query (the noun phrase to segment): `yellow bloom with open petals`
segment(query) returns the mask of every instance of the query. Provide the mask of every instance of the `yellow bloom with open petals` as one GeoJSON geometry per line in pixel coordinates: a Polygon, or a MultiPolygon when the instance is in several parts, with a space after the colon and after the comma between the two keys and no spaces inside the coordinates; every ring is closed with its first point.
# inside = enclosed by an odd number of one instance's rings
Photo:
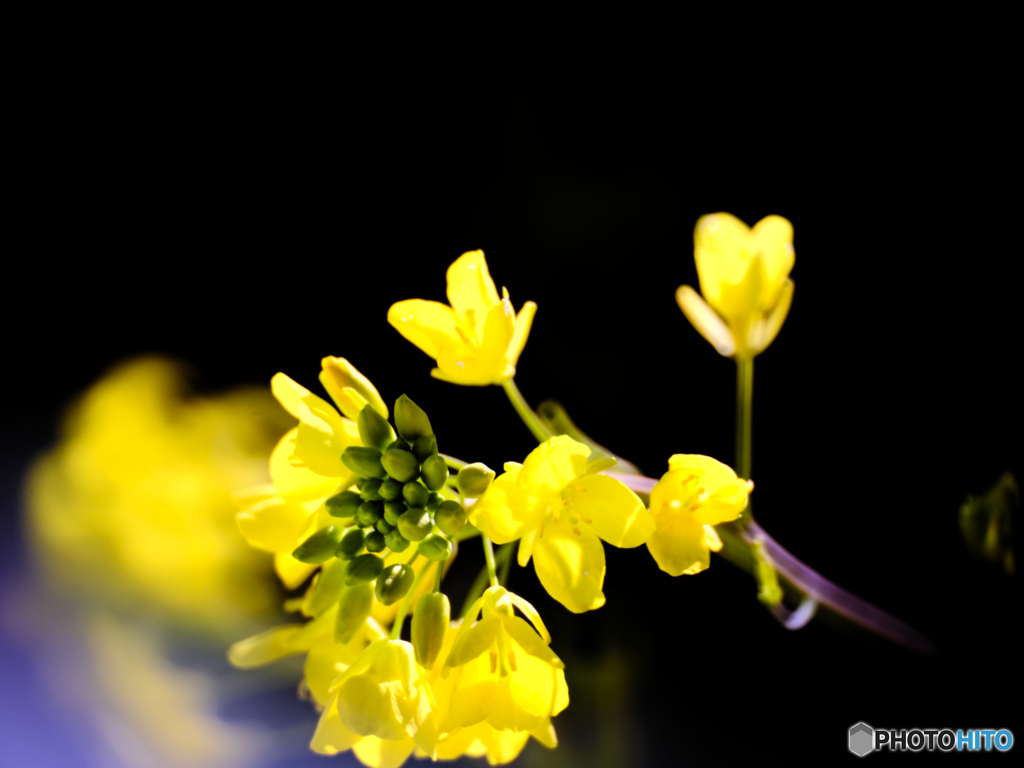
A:
{"type": "Polygon", "coordinates": [[[565,708],[569,701],[562,663],[549,647],[550,636],[535,608],[528,602],[499,586],[490,588],[473,604],[458,632],[444,661],[441,676],[450,682],[447,691],[439,684],[438,694],[439,732],[456,740],[446,747],[443,739],[438,753],[464,743],[468,751],[478,739],[493,758],[492,763],[509,761],[526,741],[526,734],[532,734],[548,746],[555,746],[556,741],[550,719],[565,708]],[[514,614],[514,606],[530,619],[530,623],[514,614]],[[496,732],[522,734],[518,737],[506,737],[496,732]],[[476,729],[467,735],[458,729],[476,729]],[[490,728],[478,728],[485,723],[490,728]]]}
{"type": "Polygon", "coordinates": [[[765,349],[779,332],[791,305],[794,283],[788,276],[794,264],[793,227],[789,221],[779,216],[767,216],[751,228],[731,214],[718,213],[700,217],[694,233],[694,251],[703,299],[691,286],[683,285],[676,292],[677,301],[689,321],[723,356],[752,357],[765,349]]]}
{"type": "Polygon", "coordinates": [[[482,250],[466,252],[450,266],[447,273],[447,290],[450,306],[438,302],[415,299],[398,302],[389,309],[388,320],[403,336],[435,360],[438,367],[432,370],[432,376],[454,383],[466,385],[498,384],[514,375],[518,358],[526,342],[537,305],[528,301],[518,313],[514,312],[506,289],[500,298],[488,270],[482,250]]]}
{"type": "Polygon", "coordinates": [[[651,492],[650,507],[657,529],[647,542],[648,548],[661,569],[673,576],[697,573],[709,567],[711,550],[718,551],[723,546],[713,525],[737,519],[747,504],[748,493],[752,485],[738,477],[731,468],[707,456],[676,454],[669,459],[669,470],[659,481],[651,492]]]}
{"type": "Polygon", "coordinates": [[[323,754],[334,754],[351,748],[362,762],[375,768],[390,768],[401,765],[417,746],[427,755],[433,756],[436,744],[436,732],[433,713],[433,698],[422,668],[416,664],[412,647],[408,642],[381,638],[374,642],[330,684],[331,698],[323,712],[311,745],[312,749],[323,754]]]}
{"type": "Polygon", "coordinates": [[[550,438],[529,454],[524,464],[505,463],[506,472],[499,476],[471,509],[469,520],[496,543],[503,544],[521,538],[518,554],[519,564],[524,567],[532,557],[538,577],[548,592],[570,610],[577,613],[598,608],[606,602],[602,589],[605,572],[605,557],[601,540],[622,548],[636,547],[646,542],[654,531],[654,521],[637,495],[620,482],[598,472],[615,464],[613,459],[586,462],[591,452],[589,447],[564,435],[550,438]]]}
{"type": "MultiPolygon", "coordinates": [[[[327,498],[351,486],[357,478],[340,460],[346,447],[361,445],[356,422],[342,416],[335,407],[281,372],[271,379],[272,392],[284,409],[300,422],[280,439],[270,458],[271,485],[249,489],[235,495],[241,510],[236,517],[240,530],[250,545],[275,553],[275,569],[287,587],[294,588],[303,582],[318,566],[298,562],[290,553],[314,531],[333,522],[323,503],[327,498]]],[[[387,409],[374,386],[343,358],[324,357],[321,379],[343,413],[355,413],[367,403],[387,416],[387,409]]]]}

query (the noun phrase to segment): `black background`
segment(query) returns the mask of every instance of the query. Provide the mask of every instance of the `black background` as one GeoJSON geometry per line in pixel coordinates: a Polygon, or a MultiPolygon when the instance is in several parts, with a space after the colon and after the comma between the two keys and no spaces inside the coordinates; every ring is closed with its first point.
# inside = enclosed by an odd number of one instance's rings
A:
{"type": "MultiPolygon", "coordinates": [[[[429,412],[444,452],[494,465],[524,458],[534,444],[498,388],[461,388],[429,378],[433,363],[385,323],[389,304],[410,297],[444,300],[445,268],[462,252],[483,247],[496,283],[508,287],[515,307],[531,299],[540,306],[516,381],[531,403],[556,398],[591,436],[658,477],[672,452],[704,453],[732,463],[734,371],[685,321],[672,296],[682,282],[697,286],[691,232],[700,214],[727,210],[751,224],[767,214],[785,215],[795,225],[795,303],[779,338],[756,362],[753,470],[758,520],[781,544],[838,584],[900,617],[935,640],[940,653],[926,657],[820,622],[791,634],[758,605],[752,580],[720,559],[699,577],[668,578],[645,551],[607,548],[606,607],[575,617],[545,595],[532,572],[514,567],[510,586],[537,604],[567,665],[572,705],[556,721],[564,746],[552,754],[532,744],[522,760],[610,765],[723,764],[765,756],[846,756],[846,728],[860,720],[883,727],[1020,728],[1019,582],[967,554],[957,527],[957,508],[967,494],[983,492],[1008,468],[1024,480],[1020,434],[1020,215],[1005,180],[1015,166],[1003,101],[984,91],[962,110],[963,83],[893,84],[888,91],[845,83],[825,95],[764,88],[752,96],[691,82],[659,90],[612,78],[598,83],[567,78],[504,93],[428,83],[379,90],[348,85],[327,91],[270,75],[257,87],[228,76],[192,77],[170,70],[74,80],[40,112],[25,117],[28,130],[4,285],[6,484],[52,438],[61,407],[117,361],[143,351],[166,353],[194,364],[199,390],[217,391],[241,382],[266,382],[279,369],[313,388],[322,355],[346,356],[391,400],[405,391],[429,412]]],[[[483,557],[464,547],[452,589],[474,575],[483,557]]],[[[17,547],[17,521],[4,519],[7,552],[17,547]]]]}

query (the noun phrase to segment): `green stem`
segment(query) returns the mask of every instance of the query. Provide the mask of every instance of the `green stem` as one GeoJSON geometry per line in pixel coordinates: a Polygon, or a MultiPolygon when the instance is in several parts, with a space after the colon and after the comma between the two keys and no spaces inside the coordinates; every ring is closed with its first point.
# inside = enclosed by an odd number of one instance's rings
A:
{"type": "Polygon", "coordinates": [[[512,554],[511,550],[514,546],[514,543],[509,543],[502,546],[499,550],[499,555],[497,560],[502,560],[502,556],[505,556],[500,566],[499,582],[502,587],[507,587],[510,568],[512,560],[512,554]],[[508,550],[510,551],[504,552],[501,550],[508,550]]]}
{"type": "Polygon", "coordinates": [[[448,467],[457,471],[469,463],[460,459],[444,454],[438,454],[443,459],[448,467]]]}
{"type": "Polygon", "coordinates": [[[737,361],[736,424],[735,446],[736,452],[736,470],[738,477],[749,481],[751,474],[752,397],[753,379],[753,357],[738,357],[737,361]]]}
{"type": "MultiPolygon", "coordinates": [[[[429,566],[425,566],[417,576],[412,586],[401,604],[393,625],[390,635],[390,640],[399,640],[403,624],[412,600],[421,582],[429,570],[429,566]]],[[[416,558],[417,555],[410,559],[407,564],[410,565],[416,558]]]]}
{"type": "Polygon", "coordinates": [[[520,417],[537,440],[541,443],[552,437],[551,433],[536,414],[530,407],[516,385],[513,378],[509,378],[502,381],[502,386],[511,403],[520,417]]]}
{"type": "Polygon", "coordinates": [[[487,536],[482,536],[486,566],[491,586],[497,586],[498,584],[494,553],[492,543],[487,536]]]}
{"type": "Polygon", "coordinates": [[[440,591],[444,561],[437,561],[437,567],[435,575],[435,579],[433,591],[435,593],[440,591]]]}

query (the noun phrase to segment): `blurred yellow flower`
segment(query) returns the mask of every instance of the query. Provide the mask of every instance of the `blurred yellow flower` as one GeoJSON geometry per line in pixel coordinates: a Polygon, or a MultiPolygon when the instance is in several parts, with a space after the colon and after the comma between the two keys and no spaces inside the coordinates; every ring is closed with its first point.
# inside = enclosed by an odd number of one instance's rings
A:
{"type": "Polygon", "coordinates": [[[746,505],[750,483],[738,478],[731,468],[707,456],[676,454],[669,459],[669,470],[653,488],[650,498],[650,510],[657,528],[646,544],[661,569],[673,576],[697,573],[709,567],[711,550],[720,551],[722,544],[713,526],[739,517],[746,505]]]}
{"type": "Polygon", "coordinates": [[[483,251],[466,252],[450,266],[447,272],[447,290],[450,306],[437,302],[415,299],[398,302],[389,309],[388,320],[403,336],[435,360],[438,367],[430,372],[437,378],[457,384],[474,385],[500,384],[514,374],[518,358],[526,342],[537,305],[528,301],[516,315],[505,288],[500,298],[488,270],[483,251]]]}
{"type": "Polygon", "coordinates": [[[691,324],[724,356],[751,357],[761,352],[775,339],[791,306],[794,284],[788,276],[794,264],[793,227],[789,221],[779,216],[767,216],[752,228],[728,213],[716,213],[699,218],[694,233],[694,251],[703,299],[691,286],[683,285],[676,291],[677,302],[691,324]]]}
{"type": "Polygon", "coordinates": [[[276,595],[266,559],[239,540],[233,521],[232,489],[265,480],[268,449],[286,427],[277,405],[259,388],[239,389],[217,397],[186,397],[185,375],[177,364],[163,358],[146,358],[120,365],[96,384],[72,407],[64,422],[60,444],[33,465],[25,486],[28,529],[41,563],[60,586],[93,603],[116,603],[133,611],[160,612],[174,623],[200,625],[215,632],[235,634],[240,626],[269,610],[276,595]]]}
{"type": "Polygon", "coordinates": [[[605,573],[605,557],[601,539],[617,547],[630,548],[645,543],[656,528],[653,519],[635,493],[613,478],[597,473],[615,464],[611,459],[587,462],[591,448],[563,435],[550,438],[529,454],[524,464],[505,463],[506,472],[497,478],[470,511],[470,522],[496,543],[501,544],[521,538],[518,553],[519,564],[524,567],[533,556],[537,576],[549,594],[570,610],[577,613],[598,608],[606,602],[602,588],[605,573]]]}

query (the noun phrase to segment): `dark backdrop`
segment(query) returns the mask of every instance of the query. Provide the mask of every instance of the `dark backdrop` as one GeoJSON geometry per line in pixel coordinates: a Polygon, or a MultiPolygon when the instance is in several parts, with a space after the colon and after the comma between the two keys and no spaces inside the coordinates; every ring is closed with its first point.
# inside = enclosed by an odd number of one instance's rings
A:
{"type": "MultiPolygon", "coordinates": [[[[967,554],[956,523],[964,495],[983,491],[1007,468],[1024,479],[1020,434],[1020,216],[1002,182],[1010,165],[1009,126],[997,100],[981,99],[969,116],[949,107],[961,95],[956,84],[880,92],[841,87],[833,95],[772,92],[767,99],[686,89],[647,92],[613,81],[597,87],[566,81],[498,97],[438,87],[330,92],[269,80],[265,90],[168,76],[71,85],[32,126],[5,283],[5,498],[16,498],[17,473],[52,437],[60,408],[112,364],[137,352],[163,352],[193,363],[201,391],[267,380],[279,369],[312,387],[324,354],[347,356],[392,400],[405,391],[428,410],[446,452],[495,465],[525,457],[533,443],[498,388],[460,388],[430,379],[431,362],[386,324],[389,304],[410,297],[444,300],[445,268],[464,251],[483,247],[496,283],[540,308],[516,378],[530,402],[556,397],[592,436],[658,477],[672,452],[705,453],[732,463],[734,369],[690,328],[672,298],[679,283],[698,285],[692,257],[692,228],[701,214],[728,210],[750,223],[775,212],[795,225],[795,303],[781,335],[755,365],[754,470],[757,518],[783,545],[836,582],[914,625],[937,643],[940,653],[928,658],[822,623],[788,633],[758,605],[752,580],[720,559],[700,577],[670,579],[643,550],[608,552],[605,608],[575,617],[545,595],[530,570],[514,568],[510,586],[538,604],[567,667],[572,705],[557,721],[564,749],[551,755],[532,744],[525,758],[619,764],[732,763],[765,755],[845,756],[847,728],[858,720],[889,727],[1021,727],[1018,581],[967,554]]],[[[13,512],[2,521],[7,557],[20,546],[13,512]]],[[[457,564],[470,579],[483,559],[471,546],[457,564]]]]}

